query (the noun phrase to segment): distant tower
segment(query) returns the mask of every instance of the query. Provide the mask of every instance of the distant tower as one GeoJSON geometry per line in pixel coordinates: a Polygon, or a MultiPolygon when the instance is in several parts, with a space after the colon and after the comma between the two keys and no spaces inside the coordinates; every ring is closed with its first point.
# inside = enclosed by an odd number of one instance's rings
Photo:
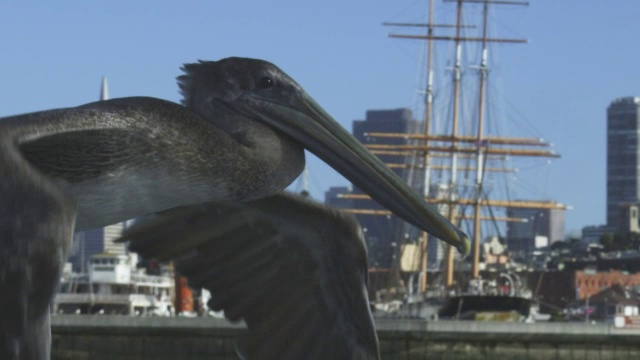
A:
{"type": "Polygon", "coordinates": [[[637,204],[640,200],[640,138],[639,134],[640,112],[640,97],[626,97],[613,100],[607,110],[607,226],[616,228],[619,224],[618,218],[621,214],[621,204],[637,204]]]}
{"type": "Polygon", "coordinates": [[[100,95],[100,99],[101,101],[108,100],[109,98],[108,80],[107,79],[106,77],[102,77],[102,81],[100,95]]]}

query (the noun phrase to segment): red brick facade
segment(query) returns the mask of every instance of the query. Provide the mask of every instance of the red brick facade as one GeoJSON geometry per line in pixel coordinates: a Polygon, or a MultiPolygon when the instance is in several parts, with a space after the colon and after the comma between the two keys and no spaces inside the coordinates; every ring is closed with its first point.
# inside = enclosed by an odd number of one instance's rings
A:
{"type": "Polygon", "coordinates": [[[640,285],[640,273],[630,274],[621,271],[613,270],[607,272],[575,271],[575,281],[576,295],[577,293],[580,299],[584,299],[587,295],[592,296],[604,289],[616,284],[619,284],[623,286],[629,286],[640,285]]]}

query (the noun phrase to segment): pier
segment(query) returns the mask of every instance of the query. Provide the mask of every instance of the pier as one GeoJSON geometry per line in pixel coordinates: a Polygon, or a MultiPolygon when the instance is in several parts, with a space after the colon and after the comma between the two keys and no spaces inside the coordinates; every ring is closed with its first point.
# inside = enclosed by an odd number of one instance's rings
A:
{"type": "MultiPolygon", "coordinates": [[[[629,359],[640,358],[640,329],[620,329],[604,324],[564,323],[500,323],[496,322],[395,320],[380,319],[376,320],[382,359],[563,359],[629,359]]],[[[157,360],[172,359],[237,359],[234,346],[236,339],[243,329],[243,324],[232,324],[222,319],[210,318],[179,318],[84,315],[59,315],[52,317],[53,359],[152,359],[157,360]]]]}

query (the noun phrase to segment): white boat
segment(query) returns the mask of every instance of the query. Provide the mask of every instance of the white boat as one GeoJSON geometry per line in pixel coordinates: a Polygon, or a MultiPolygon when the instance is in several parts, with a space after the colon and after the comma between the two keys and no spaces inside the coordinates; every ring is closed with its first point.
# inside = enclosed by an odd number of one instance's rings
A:
{"type": "Polygon", "coordinates": [[[120,255],[104,253],[93,255],[89,262],[88,273],[72,273],[69,266],[63,275],[59,292],[54,299],[53,308],[53,314],[113,314],[139,316],[171,316],[175,313],[171,298],[173,292],[174,284],[168,270],[159,275],[148,275],[145,270],[137,268],[138,258],[136,254],[120,255]]]}

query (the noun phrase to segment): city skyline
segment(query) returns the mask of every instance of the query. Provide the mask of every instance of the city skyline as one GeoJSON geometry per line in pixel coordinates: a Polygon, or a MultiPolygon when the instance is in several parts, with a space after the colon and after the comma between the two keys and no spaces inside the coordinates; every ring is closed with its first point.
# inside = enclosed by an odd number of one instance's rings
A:
{"type": "MultiPolygon", "coordinates": [[[[420,64],[423,49],[418,42],[388,39],[385,34],[399,30],[380,26],[383,21],[425,22],[427,1],[371,1],[307,3],[288,1],[272,4],[253,2],[239,4],[203,1],[174,4],[168,2],[104,3],[94,6],[76,0],[53,6],[43,2],[22,3],[10,2],[0,4],[0,23],[4,34],[0,39],[5,54],[0,61],[4,80],[0,88],[3,105],[0,116],[82,104],[94,101],[101,76],[108,76],[111,83],[111,97],[152,96],[179,102],[175,78],[182,63],[205,59],[213,60],[233,55],[263,58],[273,62],[290,74],[326,109],[348,129],[352,120],[362,118],[367,109],[415,108],[419,100],[420,64]]],[[[640,5],[622,1],[584,3],[573,0],[560,3],[533,1],[529,7],[494,7],[491,17],[495,36],[529,38],[529,45],[497,45],[492,57],[497,63],[491,74],[497,95],[507,95],[503,104],[516,119],[515,125],[505,125],[503,135],[541,136],[553,143],[563,158],[519,172],[522,182],[538,189],[518,189],[520,197],[553,199],[574,207],[566,213],[567,231],[577,231],[583,226],[605,224],[606,108],[615,98],[639,95],[640,74],[633,71],[640,53],[633,45],[640,26],[636,20],[640,14],[640,5]]],[[[330,186],[342,186],[348,183],[315,158],[310,161],[310,191],[319,200],[330,186]]],[[[438,15],[447,23],[453,19],[455,4],[437,2],[438,15]]],[[[469,20],[480,11],[480,6],[469,5],[469,20]]],[[[446,45],[439,45],[440,54],[451,51],[446,45]]]]}

